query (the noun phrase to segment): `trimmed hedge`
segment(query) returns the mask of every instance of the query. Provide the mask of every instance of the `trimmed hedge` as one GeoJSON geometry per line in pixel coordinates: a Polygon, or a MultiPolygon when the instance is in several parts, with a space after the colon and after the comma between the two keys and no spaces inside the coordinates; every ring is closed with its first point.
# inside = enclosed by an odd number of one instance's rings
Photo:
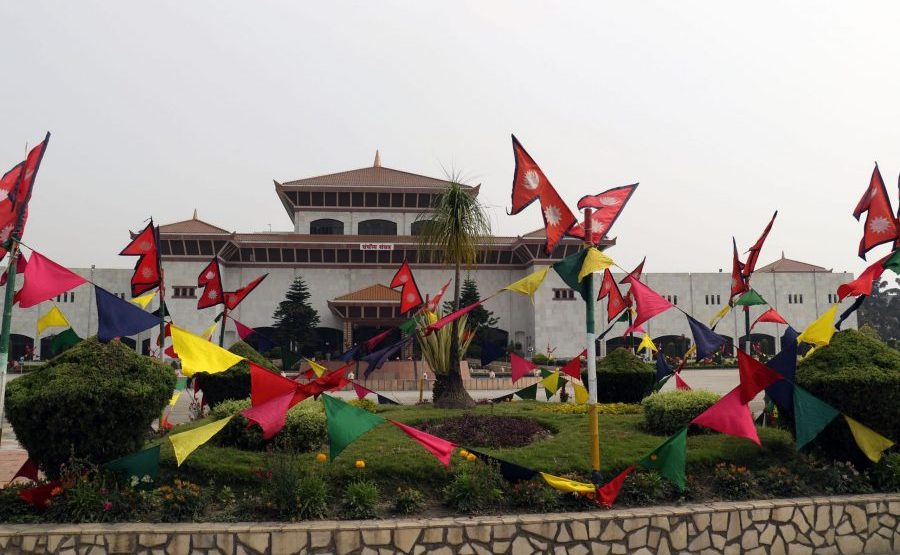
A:
{"type": "Polygon", "coordinates": [[[675,390],[653,394],[647,397],[642,401],[646,429],[653,434],[668,436],[688,425],[693,419],[706,410],[719,400],[722,396],[705,390],[675,390]]]}
{"type": "MultiPolygon", "coordinates": [[[[835,334],[828,346],[820,348],[799,364],[796,379],[797,383],[814,395],[886,437],[893,439],[900,437],[900,352],[887,346],[871,334],[855,330],[844,330],[835,334]]],[[[847,460],[848,454],[854,463],[868,466],[868,460],[860,452],[843,418],[836,418],[818,437],[815,443],[827,453],[840,460],[847,460]]]]}
{"type": "MultiPolygon", "coordinates": [[[[203,392],[204,400],[212,408],[225,400],[237,400],[246,399],[250,394],[250,370],[249,365],[246,361],[242,361],[225,371],[213,374],[202,372],[197,373],[194,377],[199,387],[203,392]]],[[[229,348],[231,352],[250,360],[256,364],[273,372],[278,372],[276,367],[251,346],[243,341],[238,341],[229,348]]]]}
{"type": "MultiPolygon", "coordinates": [[[[646,363],[627,349],[617,348],[597,363],[598,393],[598,402],[605,403],[638,403],[652,391],[655,381],[655,368],[650,364],[646,363]]],[[[586,371],[582,370],[582,382],[588,384],[586,371]]]]}
{"type": "MultiPolygon", "coordinates": [[[[289,409],[283,429],[271,439],[271,444],[278,449],[296,452],[305,452],[317,449],[327,441],[326,421],[323,404],[318,401],[306,400],[289,409]]],[[[214,420],[236,415],[215,437],[213,441],[220,445],[249,450],[262,450],[270,443],[263,440],[261,430],[258,425],[253,425],[248,428],[248,420],[238,413],[251,407],[250,399],[223,401],[210,411],[210,417],[214,420]]]]}
{"type": "Polygon", "coordinates": [[[43,369],[26,374],[9,383],[6,394],[6,414],[19,441],[39,467],[50,477],[58,476],[60,465],[69,461],[72,456],[100,464],[139,450],[143,445],[153,420],[159,417],[177,383],[173,369],[152,358],[141,355],[117,340],[104,344],[90,337],[47,363],[43,369]]]}

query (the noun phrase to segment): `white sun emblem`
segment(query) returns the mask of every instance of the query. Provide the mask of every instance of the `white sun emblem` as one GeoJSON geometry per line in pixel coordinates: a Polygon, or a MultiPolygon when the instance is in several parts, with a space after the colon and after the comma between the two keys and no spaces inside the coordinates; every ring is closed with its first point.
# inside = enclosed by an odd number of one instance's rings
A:
{"type": "Polygon", "coordinates": [[[524,183],[526,187],[530,190],[535,190],[540,184],[540,176],[537,171],[533,170],[527,170],[524,176],[524,183]]]}
{"type": "Polygon", "coordinates": [[[408,277],[406,274],[401,274],[398,279],[401,283],[405,283],[408,281],[408,277]]]}
{"type": "Polygon", "coordinates": [[[146,252],[150,249],[150,245],[149,241],[144,241],[139,244],[140,251],[146,252]]]}
{"type": "Polygon", "coordinates": [[[619,199],[615,197],[599,197],[599,203],[605,206],[613,206],[619,204],[619,199]]]}
{"type": "Polygon", "coordinates": [[[216,290],[211,290],[207,293],[207,297],[210,299],[216,299],[218,296],[218,294],[216,290]]]}
{"type": "Polygon", "coordinates": [[[410,293],[406,295],[406,299],[408,302],[412,302],[416,299],[415,294],[411,293],[410,293]]]}
{"type": "Polygon", "coordinates": [[[146,278],[152,277],[153,273],[151,269],[145,267],[142,271],[142,276],[146,278]]]}
{"type": "Polygon", "coordinates": [[[560,210],[554,205],[550,205],[546,207],[544,212],[545,218],[548,224],[548,225],[555,226],[559,225],[561,217],[560,210]]]}
{"type": "Polygon", "coordinates": [[[206,274],[206,279],[210,280],[214,278],[215,277],[215,273],[211,270],[206,274]]]}
{"type": "Polygon", "coordinates": [[[10,191],[5,189],[0,189],[0,200],[4,200],[8,199],[10,195],[10,191]]]}
{"type": "Polygon", "coordinates": [[[0,242],[6,242],[9,238],[13,229],[13,224],[9,224],[0,229],[0,242]]]}
{"type": "Polygon", "coordinates": [[[870,221],[869,228],[873,233],[879,234],[887,232],[890,227],[890,223],[885,217],[879,216],[870,221]]]}

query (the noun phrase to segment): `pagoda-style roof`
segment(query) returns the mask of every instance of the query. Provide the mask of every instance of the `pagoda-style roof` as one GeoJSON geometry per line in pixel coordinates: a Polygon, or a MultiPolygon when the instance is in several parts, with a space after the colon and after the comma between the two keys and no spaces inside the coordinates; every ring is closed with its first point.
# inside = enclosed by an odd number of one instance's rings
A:
{"type": "MultiPolygon", "coordinates": [[[[363,168],[284,182],[280,185],[286,188],[331,188],[335,187],[344,188],[374,188],[383,190],[400,188],[405,189],[415,188],[432,190],[436,189],[441,190],[447,186],[448,181],[394,169],[377,166],[363,168]]],[[[473,189],[469,185],[463,187],[473,189]]]]}
{"type": "Polygon", "coordinates": [[[229,231],[199,219],[196,209],[191,219],[158,226],[160,233],[175,234],[232,234],[229,231]]]}
{"type": "Polygon", "coordinates": [[[384,303],[399,303],[401,299],[401,293],[382,284],[376,284],[335,298],[330,302],[337,303],[351,303],[356,304],[362,302],[371,303],[369,302],[384,303]]]}
{"type": "Polygon", "coordinates": [[[832,270],[819,266],[791,259],[786,258],[783,251],[781,257],[773,262],[755,270],[757,272],[770,273],[774,272],[783,273],[799,273],[822,272],[832,272],[832,270]]]}
{"type": "Polygon", "coordinates": [[[359,323],[376,324],[381,325],[399,323],[406,318],[400,311],[401,293],[381,284],[375,284],[364,288],[335,298],[327,302],[329,308],[334,315],[342,320],[348,320],[359,323]]]}

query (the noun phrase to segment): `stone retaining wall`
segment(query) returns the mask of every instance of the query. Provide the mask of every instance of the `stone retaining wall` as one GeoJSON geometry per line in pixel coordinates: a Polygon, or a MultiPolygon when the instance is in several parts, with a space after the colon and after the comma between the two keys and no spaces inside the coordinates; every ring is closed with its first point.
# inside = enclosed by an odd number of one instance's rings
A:
{"type": "Polygon", "coordinates": [[[225,523],[73,525],[0,525],[0,551],[5,554],[34,553],[71,554],[139,553],[156,554],[240,555],[337,554],[383,555],[397,553],[455,555],[502,553],[514,555],[540,553],[583,555],[630,554],[641,555],[686,553],[703,555],[716,553],[758,555],[833,554],[838,555],[900,553],[900,494],[890,494],[768,501],[717,503],[677,507],[654,507],[578,513],[540,514],[489,517],[368,521],[318,521],[298,523],[229,524],[225,523]]]}

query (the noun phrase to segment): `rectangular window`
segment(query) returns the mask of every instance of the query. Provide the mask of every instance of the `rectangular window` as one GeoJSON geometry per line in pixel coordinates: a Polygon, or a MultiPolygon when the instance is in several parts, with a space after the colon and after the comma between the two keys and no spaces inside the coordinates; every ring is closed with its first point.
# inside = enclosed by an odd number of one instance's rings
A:
{"type": "Polygon", "coordinates": [[[196,298],[196,287],[190,286],[174,286],[173,289],[173,298],[196,298]]]}
{"type": "Polygon", "coordinates": [[[350,202],[351,194],[350,192],[338,192],[338,205],[342,207],[346,207],[350,206],[350,202]]]}
{"type": "Polygon", "coordinates": [[[333,192],[325,192],[324,197],[324,205],[330,207],[337,206],[337,193],[333,192]]]}
{"type": "Polygon", "coordinates": [[[311,192],[311,206],[323,206],[323,192],[311,192]]]}
{"type": "Polygon", "coordinates": [[[172,252],[173,255],[184,255],[184,243],[180,240],[170,240],[172,252]]]}
{"type": "Polygon", "coordinates": [[[295,262],[295,253],[294,249],[282,249],[282,260],[285,262],[295,262]]]}
{"type": "Polygon", "coordinates": [[[720,305],[721,303],[721,298],[719,294],[717,294],[716,297],[716,305],[720,305]]]}
{"type": "Polygon", "coordinates": [[[378,207],[390,207],[391,201],[390,202],[391,197],[391,193],[378,193],[378,207]]]}
{"type": "Polygon", "coordinates": [[[563,289],[553,289],[553,300],[575,300],[575,290],[568,288],[563,289]]]}
{"type": "Polygon", "coordinates": [[[69,292],[69,302],[75,302],[75,292],[73,291],[71,292],[69,292]]]}
{"type": "Polygon", "coordinates": [[[206,256],[213,256],[213,247],[212,242],[208,241],[199,241],[200,254],[206,256]]]}
{"type": "Polygon", "coordinates": [[[310,206],[310,191],[301,191],[299,194],[299,206],[310,206]]]}
{"type": "Polygon", "coordinates": [[[365,207],[377,207],[377,193],[365,193],[365,207]]]}

